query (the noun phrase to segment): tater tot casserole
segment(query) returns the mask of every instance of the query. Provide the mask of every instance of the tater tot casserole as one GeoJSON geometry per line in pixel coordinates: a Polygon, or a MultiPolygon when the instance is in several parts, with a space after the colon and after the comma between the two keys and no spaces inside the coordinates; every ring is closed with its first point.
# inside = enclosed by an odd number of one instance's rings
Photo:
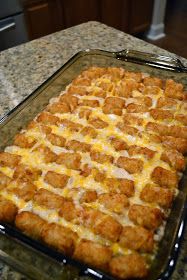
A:
{"type": "Polygon", "coordinates": [[[120,279],[141,278],[147,276],[151,264],[155,257],[159,243],[164,234],[164,227],[173,202],[177,194],[179,181],[185,168],[185,160],[184,156],[187,151],[187,98],[182,84],[170,79],[162,80],[144,73],[127,71],[123,68],[107,67],[91,67],[84,71],[71,82],[59,96],[51,99],[47,107],[30,122],[27,127],[15,136],[13,145],[6,147],[4,151],[0,151],[0,221],[13,224],[25,234],[44,243],[62,253],[120,279]]]}

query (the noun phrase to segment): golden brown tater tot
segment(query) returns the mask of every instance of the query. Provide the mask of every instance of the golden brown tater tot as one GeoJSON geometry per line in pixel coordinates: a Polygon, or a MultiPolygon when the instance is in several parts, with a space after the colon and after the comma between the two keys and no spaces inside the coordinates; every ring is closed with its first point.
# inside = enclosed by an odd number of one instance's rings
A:
{"type": "Polygon", "coordinates": [[[106,176],[107,175],[103,172],[100,172],[98,169],[94,168],[93,167],[92,172],[93,176],[95,181],[98,182],[103,182],[105,180],[106,176]]]}
{"type": "Polygon", "coordinates": [[[73,122],[67,119],[62,119],[61,122],[62,125],[66,127],[72,131],[78,132],[82,127],[83,129],[83,125],[82,125],[78,123],[73,122]]]}
{"type": "Polygon", "coordinates": [[[132,204],[129,209],[128,218],[136,224],[144,227],[148,229],[153,230],[157,229],[161,224],[163,219],[163,214],[160,209],[136,204],[132,204]]]}
{"type": "Polygon", "coordinates": [[[0,190],[4,188],[10,183],[11,179],[10,177],[6,175],[2,172],[0,170],[0,190]]]}
{"type": "Polygon", "coordinates": [[[67,168],[71,169],[80,170],[81,160],[81,155],[77,153],[61,153],[57,156],[56,161],[56,163],[59,164],[64,164],[67,168]]]}
{"type": "Polygon", "coordinates": [[[156,183],[162,186],[165,186],[169,188],[177,188],[178,181],[179,179],[176,172],[173,172],[169,170],[167,170],[159,166],[153,170],[153,171],[151,175],[151,179],[152,179],[154,183],[156,183]]]}
{"type": "Polygon", "coordinates": [[[175,115],[175,119],[180,122],[184,125],[187,126],[187,115],[181,114],[177,114],[179,115],[175,115]]]}
{"type": "Polygon", "coordinates": [[[51,128],[47,126],[42,124],[35,121],[31,121],[28,126],[27,129],[33,129],[37,128],[38,129],[45,134],[48,134],[52,132],[52,129],[51,128]]]}
{"type": "Polygon", "coordinates": [[[75,140],[71,140],[66,143],[66,148],[70,150],[85,152],[89,152],[91,149],[91,145],[86,143],[75,140]]]}
{"type": "Polygon", "coordinates": [[[173,107],[175,108],[177,104],[177,101],[171,98],[167,97],[160,97],[157,101],[156,107],[159,108],[164,108],[162,107],[169,109],[173,108],[173,107]]]}
{"type": "Polygon", "coordinates": [[[75,78],[72,82],[72,85],[77,86],[90,86],[91,82],[90,79],[89,79],[85,77],[79,77],[75,78]]]}
{"type": "Polygon", "coordinates": [[[52,144],[56,146],[63,147],[65,146],[66,139],[64,137],[57,135],[53,133],[49,133],[51,134],[47,134],[46,137],[48,141],[52,144]]]}
{"type": "Polygon", "coordinates": [[[88,94],[88,92],[85,87],[79,86],[75,86],[71,85],[68,89],[68,94],[74,95],[78,95],[83,96],[88,94]]]}
{"type": "Polygon", "coordinates": [[[137,101],[138,104],[144,105],[148,107],[151,107],[152,105],[152,101],[151,97],[145,96],[141,97],[143,96],[137,96],[133,98],[137,101]]]}
{"type": "Polygon", "coordinates": [[[128,148],[128,144],[124,141],[120,139],[115,137],[111,137],[111,144],[117,152],[118,151],[129,149],[128,148]]]}
{"type": "Polygon", "coordinates": [[[84,164],[81,169],[80,175],[85,176],[83,177],[88,177],[91,173],[92,172],[92,168],[87,164],[84,164]]]}
{"type": "Polygon", "coordinates": [[[152,109],[149,111],[152,118],[156,120],[166,120],[164,119],[172,120],[174,116],[173,117],[173,113],[169,110],[153,109],[152,109]]]}
{"type": "Polygon", "coordinates": [[[97,192],[94,190],[88,190],[86,191],[82,194],[82,195],[80,199],[80,202],[82,203],[86,202],[84,203],[89,203],[94,201],[97,200],[97,192]]]}
{"type": "Polygon", "coordinates": [[[100,194],[98,197],[98,202],[102,204],[105,207],[110,210],[116,213],[121,214],[125,208],[129,206],[129,202],[127,196],[125,194],[107,193],[103,193],[105,194],[100,194]]]}
{"type": "Polygon", "coordinates": [[[123,116],[123,120],[126,125],[139,125],[139,126],[143,125],[143,119],[133,115],[134,114],[124,114],[123,116]]]}
{"type": "Polygon", "coordinates": [[[141,136],[141,135],[140,131],[136,128],[132,126],[127,125],[121,122],[119,122],[118,124],[117,122],[117,127],[123,132],[130,135],[134,136],[138,135],[136,136],[141,136]]]}
{"type": "Polygon", "coordinates": [[[157,203],[162,207],[166,207],[166,208],[170,207],[174,197],[173,192],[167,189],[161,188],[162,187],[152,186],[146,185],[141,192],[140,197],[143,201],[150,203],[157,203]]]}
{"type": "Polygon", "coordinates": [[[40,188],[36,193],[33,198],[33,201],[39,205],[42,206],[47,207],[49,209],[56,209],[60,208],[63,204],[64,202],[64,198],[62,196],[55,194],[52,192],[42,188],[40,188]]]}
{"type": "Polygon", "coordinates": [[[112,163],[114,159],[113,156],[104,154],[105,153],[102,153],[92,150],[90,153],[91,160],[95,161],[102,164],[107,162],[112,163]]]}
{"type": "Polygon", "coordinates": [[[110,191],[110,192],[115,193],[120,193],[124,194],[128,197],[132,197],[134,194],[134,182],[131,180],[119,178],[107,178],[105,181],[105,182],[108,187],[110,191]]]}
{"type": "Polygon", "coordinates": [[[104,104],[104,106],[102,108],[103,113],[106,114],[114,114],[120,116],[122,115],[122,109],[115,107],[114,104],[104,104]]]}
{"type": "Polygon", "coordinates": [[[80,212],[79,209],[77,209],[74,203],[72,202],[74,201],[68,200],[64,200],[63,204],[62,204],[60,209],[59,211],[59,215],[65,219],[65,220],[70,221],[71,221],[78,218],[80,216],[80,212]]]}
{"type": "Polygon", "coordinates": [[[147,106],[139,104],[131,103],[127,105],[126,109],[127,113],[141,113],[148,112],[149,110],[149,108],[147,106]]]}
{"type": "Polygon", "coordinates": [[[146,276],[148,272],[147,267],[145,260],[141,255],[137,254],[128,254],[130,255],[117,256],[113,257],[109,265],[111,274],[122,279],[137,278],[142,278],[146,276]]]}
{"type": "Polygon", "coordinates": [[[168,79],[167,81],[166,79],[165,90],[164,92],[165,96],[175,99],[181,100],[185,100],[185,93],[183,91],[183,85],[179,83],[174,82],[172,79],[168,79]]]}
{"type": "Polygon", "coordinates": [[[84,99],[79,102],[79,106],[84,106],[93,107],[91,108],[99,107],[100,104],[98,100],[94,100],[84,99]]]}
{"type": "Polygon", "coordinates": [[[45,163],[55,162],[57,158],[57,156],[53,151],[52,152],[50,148],[43,145],[40,145],[34,149],[34,151],[39,152],[42,154],[43,158],[45,163]]]}
{"type": "Polygon", "coordinates": [[[124,169],[131,174],[138,173],[140,173],[143,169],[143,161],[141,159],[131,158],[120,156],[117,160],[116,165],[119,167],[124,169]]]}
{"type": "Polygon", "coordinates": [[[163,136],[162,135],[161,140],[164,146],[169,147],[175,149],[183,154],[187,153],[187,139],[180,138],[176,138],[171,136],[163,136]]]}
{"type": "Polygon", "coordinates": [[[69,104],[61,102],[57,102],[52,104],[51,104],[47,106],[46,110],[52,114],[60,113],[61,114],[71,112],[71,110],[69,104]]]}
{"type": "Polygon", "coordinates": [[[146,229],[140,226],[125,226],[124,225],[123,230],[120,236],[119,244],[124,247],[133,250],[135,250],[143,252],[152,252],[154,247],[154,245],[153,232],[146,229]]]}
{"type": "Polygon", "coordinates": [[[27,136],[26,137],[24,133],[19,133],[21,134],[17,134],[14,139],[14,145],[18,146],[22,148],[31,148],[36,144],[36,140],[31,138],[32,137],[27,136]]]}
{"type": "Polygon", "coordinates": [[[146,147],[142,147],[134,145],[133,145],[129,147],[128,152],[130,156],[142,154],[143,155],[148,159],[150,159],[154,157],[155,153],[156,152],[146,147]]]}
{"type": "Polygon", "coordinates": [[[11,193],[17,196],[27,202],[28,201],[32,200],[34,196],[37,189],[37,188],[34,184],[29,181],[25,181],[17,180],[15,182],[16,187],[8,187],[7,190],[8,193],[11,193]]]}
{"type": "Polygon", "coordinates": [[[13,154],[6,152],[0,152],[0,166],[6,166],[12,168],[16,167],[20,162],[21,160],[21,156],[19,155],[13,154]]]}
{"type": "Polygon", "coordinates": [[[41,239],[41,234],[44,227],[47,223],[44,219],[41,218],[37,215],[33,213],[27,211],[23,211],[16,216],[15,223],[16,227],[26,234],[36,239],[41,239]]]}
{"type": "Polygon", "coordinates": [[[51,246],[60,251],[68,255],[72,255],[74,250],[76,241],[78,237],[77,234],[72,231],[71,230],[60,225],[54,224],[56,223],[46,224],[45,226],[42,230],[42,232],[41,237],[44,242],[50,246],[51,246]]]}
{"type": "Polygon", "coordinates": [[[95,128],[100,129],[106,128],[108,125],[108,123],[104,121],[99,118],[94,118],[92,119],[91,119],[87,122],[90,122],[88,123],[94,126],[95,128]]]}
{"type": "Polygon", "coordinates": [[[174,149],[167,149],[161,154],[161,158],[160,159],[168,163],[169,163],[169,165],[175,168],[175,170],[179,171],[183,171],[185,168],[185,159],[183,155],[179,152],[174,149]]]}
{"type": "Polygon", "coordinates": [[[78,105],[79,98],[78,98],[75,96],[73,96],[68,93],[66,94],[64,94],[60,96],[60,102],[62,102],[68,104],[69,108],[70,107],[72,113],[77,107],[78,105]]]}
{"type": "Polygon", "coordinates": [[[82,240],[77,244],[73,257],[78,260],[82,261],[89,265],[99,268],[104,269],[106,269],[109,262],[112,256],[112,252],[110,248],[108,247],[92,241],[83,239],[85,240],[82,240]]]}
{"type": "Polygon", "coordinates": [[[89,126],[85,126],[80,132],[83,136],[87,136],[88,135],[92,137],[92,138],[96,138],[98,134],[97,132],[93,127],[89,126]]]}
{"type": "Polygon", "coordinates": [[[26,165],[20,164],[17,166],[16,166],[13,176],[14,179],[19,179],[23,181],[34,181],[38,180],[39,177],[42,173],[42,171],[36,168],[31,167],[26,165]]]}
{"type": "Polygon", "coordinates": [[[144,85],[147,86],[156,86],[162,88],[163,84],[163,81],[161,79],[153,77],[145,77],[143,80],[144,85]]]}
{"type": "Polygon", "coordinates": [[[11,201],[6,199],[2,196],[0,196],[0,221],[2,222],[9,223],[13,223],[17,214],[18,210],[18,209],[15,204],[11,201]]]}
{"type": "Polygon", "coordinates": [[[114,107],[122,109],[125,108],[125,100],[121,98],[117,97],[107,97],[105,100],[105,104],[109,104],[114,106],[114,107]]]}
{"type": "Polygon", "coordinates": [[[80,108],[79,115],[80,118],[84,118],[88,120],[92,112],[90,109],[84,108],[80,108]]]}
{"type": "Polygon", "coordinates": [[[51,185],[56,188],[64,188],[66,185],[70,177],[64,174],[60,174],[53,171],[48,171],[45,176],[44,179],[45,182],[51,185]]]}
{"type": "Polygon", "coordinates": [[[47,112],[41,112],[43,113],[39,114],[36,120],[40,123],[40,122],[46,125],[58,125],[56,124],[60,123],[60,118],[58,118],[58,117],[51,114],[47,112]]]}
{"type": "Polygon", "coordinates": [[[142,73],[135,72],[131,72],[125,71],[125,78],[129,79],[133,79],[137,82],[141,82],[142,78],[142,73]]]}

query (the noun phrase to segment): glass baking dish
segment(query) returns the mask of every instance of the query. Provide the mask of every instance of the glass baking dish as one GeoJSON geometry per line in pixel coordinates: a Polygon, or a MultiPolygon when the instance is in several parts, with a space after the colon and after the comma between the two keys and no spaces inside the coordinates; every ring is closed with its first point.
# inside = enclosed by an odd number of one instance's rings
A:
{"type": "MultiPolygon", "coordinates": [[[[14,109],[6,115],[0,121],[0,150],[2,150],[8,145],[12,143],[14,135],[21,129],[26,127],[27,123],[35,117],[48,103],[51,98],[56,96],[81,72],[87,68],[93,66],[107,67],[111,66],[116,67],[122,67],[130,71],[139,71],[163,78],[163,79],[170,78],[182,83],[187,87],[187,70],[178,59],[169,58],[169,57],[153,55],[130,50],[125,50],[118,52],[110,52],[98,50],[86,50],[80,52],[74,56],[35,91],[14,109]]],[[[33,279],[81,279],[115,279],[110,276],[85,264],[82,264],[56,251],[37,241],[31,239],[20,232],[11,225],[0,223],[0,259],[24,274],[33,279]]],[[[166,225],[164,237],[161,241],[156,257],[152,264],[149,275],[146,280],[158,279],[163,280],[169,278],[175,266],[182,236],[185,224],[185,217],[187,217],[186,204],[187,182],[187,174],[185,171],[180,183],[179,192],[173,204],[172,210],[166,225]]]]}

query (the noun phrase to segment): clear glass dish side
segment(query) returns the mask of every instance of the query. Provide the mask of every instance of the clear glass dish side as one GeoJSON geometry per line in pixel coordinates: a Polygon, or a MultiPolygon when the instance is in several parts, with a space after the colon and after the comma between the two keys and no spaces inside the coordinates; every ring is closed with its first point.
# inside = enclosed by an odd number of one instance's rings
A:
{"type": "MultiPolygon", "coordinates": [[[[0,120],[0,150],[3,150],[6,146],[11,144],[14,136],[20,129],[26,127],[27,123],[35,117],[40,111],[44,109],[50,99],[56,96],[81,72],[85,69],[91,66],[107,66],[122,67],[130,71],[139,71],[163,78],[172,78],[177,81],[181,82],[187,86],[186,77],[186,72],[174,70],[170,71],[164,67],[164,69],[150,66],[148,57],[146,62],[138,59],[139,54],[136,53],[136,61],[123,56],[119,57],[119,53],[114,53],[96,50],[88,50],[79,53],[72,58],[50,78],[12,111],[0,120]]],[[[43,245],[44,249],[42,253],[41,246],[32,242],[29,238],[24,239],[24,236],[13,228],[6,225],[0,224],[0,258],[7,263],[34,279],[72,279],[80,274],[91,275],[95,278],[113,279],[106,275],[102,277],[100,272],[71,260],[57,253],[43,245]],[[38,249],[30,248],[34,247],[38,249]]],[[[160,244],[158,252],[151,268],[149,276],[145,279],[166,279],[171,273],[174,268],[177,256],[180,240],[184,225],[186,195],[187,185],[187,179],[184,175],[180,185],[180,192],[174,202],[171,213],[167,223],[164,237],[160,244]]]]}

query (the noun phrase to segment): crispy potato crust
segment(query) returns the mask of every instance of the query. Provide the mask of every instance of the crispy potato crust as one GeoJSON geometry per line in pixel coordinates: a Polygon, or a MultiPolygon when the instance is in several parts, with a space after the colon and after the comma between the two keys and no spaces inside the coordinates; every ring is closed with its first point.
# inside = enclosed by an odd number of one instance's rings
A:
{"type": "Polygon", "coordinates": [[[12,202],[11,201],[6,199],[2,196],[0,196],[0,221],[2,222],[9,223],[13,223],[17,214],[18,210],[17,206],[12,202]]]}

